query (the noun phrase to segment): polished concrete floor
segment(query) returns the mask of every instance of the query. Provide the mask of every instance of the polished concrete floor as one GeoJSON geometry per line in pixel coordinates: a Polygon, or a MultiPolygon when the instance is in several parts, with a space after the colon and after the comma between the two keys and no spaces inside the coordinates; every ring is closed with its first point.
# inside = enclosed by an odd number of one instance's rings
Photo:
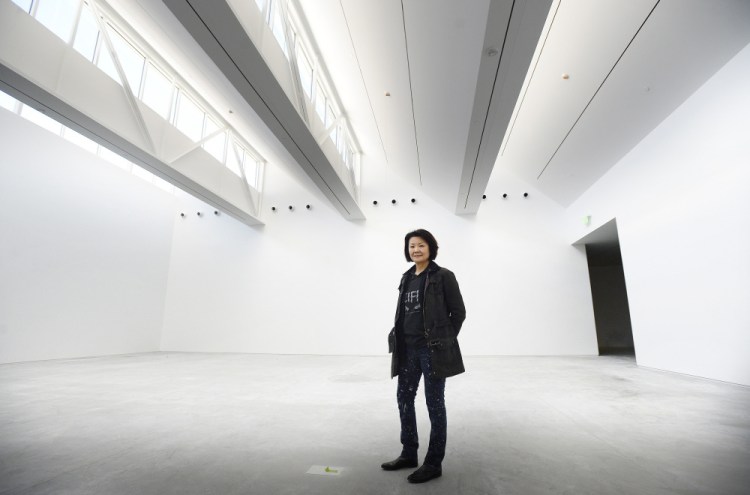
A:
{"type": "MultiPolygon", "coordinates": [[[[0,494],[386,494],[390,493],[471,494],[750,494],[750,388],[641,368],[629,357],[466,358],[468,373],[449,379],[446,390],[448,413],[448,446],[442,477],[423,485],[410,485],[405,479],[411,470],[384,472],[378,465],[400,453],[398,419],[395,396],[396,382],[388,379],[388,357],[341,357],[222,354],[157,353],[0,365],[0,494]],[[314,467],[325,474],[307,474],[314,467]]],[[[428,439],[429,424],[421,390],[418,411],[421,440],[428,439]]]]}

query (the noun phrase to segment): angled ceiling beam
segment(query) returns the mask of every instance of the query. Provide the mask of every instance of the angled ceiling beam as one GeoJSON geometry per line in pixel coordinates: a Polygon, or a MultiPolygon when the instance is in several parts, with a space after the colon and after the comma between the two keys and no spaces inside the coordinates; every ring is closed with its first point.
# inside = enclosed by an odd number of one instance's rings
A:
{"type": "MultiPolygon", "coordinates": [[[[9,2],[0,2],[0,90],[112,151],[250,226],[263,226],[251,198],[225,191],[220,194],[216,191],[215,183],[205,180],[205,175],[191,174],[164,159],[164,153],[153,150],[155,141],[149,133],[152,128],[174,136],[180,132],[134,98],[132,94],[88,61],[36,20],[9,2]]],[[[221,171],[231,177],[235,185],[240,181],[219,162],[204,164],[209,176],[220,176],[221,171]]]]}
{"type": "Polygon", "coordinates": [[[365,217],[356,200],[334,168],[282,87],[225,0],[163,0],[164,3],[247,102],[315,184],[345,218],[352,220],[363,220],[365,217]]]}
{"type": "Polygon", "coordinates": [[[12,96],[20,102],[37,110],[130,161],[148,170],[157,176],[176,186],[208,204],[221,210],[245,224],[251,226],[262,226],[263,222],[254,215],[212,191],[200,183],[180,173],[158,158],[107,127],[107,126],[85,114],[0,62],[0,90],[12,96]]]}
{"type": "Polygon", "coordinates": [[[552,0],[491,0],[470,126],[456,207],[456,214],[473,214],[477,212],[497,158],[500,147],[522,87],[549,12],[552,0]]]}

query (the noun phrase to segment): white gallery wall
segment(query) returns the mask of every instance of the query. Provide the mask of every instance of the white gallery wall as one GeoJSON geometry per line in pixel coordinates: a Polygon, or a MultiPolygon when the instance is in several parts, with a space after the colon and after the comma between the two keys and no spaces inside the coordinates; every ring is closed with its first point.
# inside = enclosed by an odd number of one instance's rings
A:
{"type": "Polygon", "coordinates": [[[270,164],[266,173],[262,228],[250,228],[188,196],[173,197],[7,111],[0,111],[0,175],[0,362],[161,350],[384,355],[395,304],[399,274],[409,266],[402,257],[403,233],[418,226],[432,230],[442,245],[438,262],[455,271],[466,300],[468,317],[460,338],[466,355],[597,354],[594,323],[585,254],[570,244],[612,218],[617,218],[638,363],[645,366],[750,385],[750,309],[750,139],[750,48],[746,48],[566,211],[502,169],[495,170],[479,213],[472,217],[455,216],[376,163],[364,163],[362,202],[368,221],[344,221],[301,173],[270,164]],[[586,229],[579,220],[592,214],[593,225],[586,229]]]}
{"type": "Polygon", "coordinates": [[[0,108],[0,285],[0,363],[150,351],[158,350],[167,283],[175,197],[11,112],[0,108]]]}
{"type": "Polygon", "coordinates": [[[750,385],[750,210],[750,45],[744,49],[568,209],[569,241],[575,241],[587,233],[579,218],[591,214],[594,228],[616,217],[628,293],[637,360],[639,365],[750,385]]]}
{"type": "Polygon", "coordinates": [[[555,354],[594,355],[598,353],[585,254],[565,241],[564,209],[534,191],[530,186],[498,171],[487,192],[488,198],[476,217],[460,217],[446,210],[375,163],[364,163],[362,202],[367,221],[347,222],[321,197],[302,185],[305,179],[273,166],[267,167],[262,218],[267,225],[255,230],[224,216],[196,216],[200,203],[185,197],[186,219],[176,223],[161,349],[173,351],[225,351],[270,353],[386,355],[386,337],[392,325],[401,273],[410,267],[403,255],[403,238],[407,231],[422,227],[434,233],[441,247],[436,261],[455,272],[464,296],[468,314],[460,339],[464,353],[475,355],[546,355],[555,354]],[[503,201],[503,191],[511,196],[503,201]]]}
{"type": "Polygon", "coordinates": [[[267,169],[263,228],[250,228],[183,193],[174,197],[8,111],[0,111],[3,155],[0,188],[0,256],[0,362],[9,362],[162,350],[326,354],[386,354],[386,335],[392,324],[400,274],[410,266],[403,257],[403,235],[409,230],[422,226],[433,231],[442,245],[438,261],[456,272],[466,300],[468,316],[461,339],[466,354],[597,354],[585,255],[565,242],[564,210],[511,176],[498,175],[491,184],[483,211],[475,217],[458,217],[375,165],[367,169],[361,203],[367,206],[367,222],[346,222],[312,186],[301,172],[271,165],[267,169]]]}

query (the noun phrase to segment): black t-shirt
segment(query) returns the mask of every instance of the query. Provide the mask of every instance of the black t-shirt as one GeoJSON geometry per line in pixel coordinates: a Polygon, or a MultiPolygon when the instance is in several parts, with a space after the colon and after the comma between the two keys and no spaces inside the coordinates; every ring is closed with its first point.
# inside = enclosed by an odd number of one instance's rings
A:
{"type": "Polygon", "coordinates": [[[424,271],[416,276],[411,274],[407,282],[402,301],[403,317],[403,330],[405,341],[408,346],[414,346],[419,347],[426,344],[424,322],[423,308],[426,273],[424,271]]]}

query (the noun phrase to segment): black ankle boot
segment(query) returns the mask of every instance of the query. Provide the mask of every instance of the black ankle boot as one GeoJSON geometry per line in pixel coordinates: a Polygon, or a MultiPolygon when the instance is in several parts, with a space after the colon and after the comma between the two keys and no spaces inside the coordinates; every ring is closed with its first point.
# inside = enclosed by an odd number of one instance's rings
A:
{"type": "Polygon", "coordinates": [[[423,464],[421,467],[408,476],[407,480],[411,483],[423,483],[438,477],[442,476],[442,471],[441,467],[437,467],[427,464],[423,464]]]}
{"type": "Polygon", "coordinates": [[[386,462],[381,465],[382,469],[389,471],[398,470],[404,468],[410,467],[414,467],[418,466],[418,461],[415,459],[408,459],[403,457],[399,457],[391,461],[386,462]]]}

